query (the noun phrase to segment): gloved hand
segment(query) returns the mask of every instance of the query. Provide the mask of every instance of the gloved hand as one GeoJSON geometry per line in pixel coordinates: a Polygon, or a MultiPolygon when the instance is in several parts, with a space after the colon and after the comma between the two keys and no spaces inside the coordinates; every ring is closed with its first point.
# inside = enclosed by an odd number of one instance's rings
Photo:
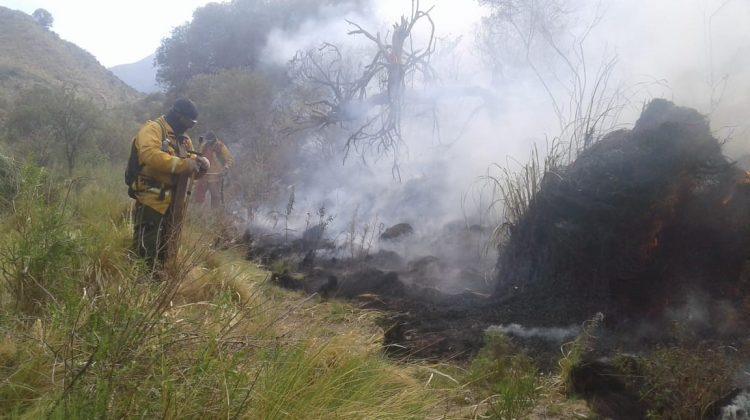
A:
{"type": "Polygon", "coordinates": [[[205,157],[201,156],[196,159],[196,163],[197,162],[199,167],[199,171],[204,173],[208,171],[210,168],[210,164],[209,160],[205,157]]]}
{"type": "Polygon", "coordinates": [[[197,175],[202,175],[206,173],[210,167],[210,163],[207,158],[203,157],[199,157],[195,159],[186,159],[189,169],[190,174],[197,175]]]}
{"type": "Polygon", "coordinates": [[[185,159],[185,161],[188,166],[189,170],[188,169],[189,175],[192,175],[200,173],[201,168],[199,163],[194,159],[185,159]]]}

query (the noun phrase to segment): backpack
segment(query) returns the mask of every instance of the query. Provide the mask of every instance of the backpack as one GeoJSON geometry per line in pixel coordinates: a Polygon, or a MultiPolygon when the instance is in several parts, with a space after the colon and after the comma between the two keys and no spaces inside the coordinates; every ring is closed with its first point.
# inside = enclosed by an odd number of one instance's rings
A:
{"type": "MultiPolygon", "coordinates": [[[[129,156],[124,179],[125,183],[128,187],[128,196],[131,198],[136,199],[136,192],[133,188],[133,185],[136,181],[144,165],[140,164],[138,153],[136,146],[136,141],[137,137],[134,137],[131,146],[131,151],[129,156]]],[[[160,126],[162,130],[162,144],[167,140],[166,130],[160,122],[160,126]]]]}
{"type": "Polygon", "coordinates": [[[128,187],[128,196],[136,200],[135,190],[133,189],[133,185],[137,179],[143,165],[141,165],[139,161],[137,149],[135,144],[136,138],[134,138],[132,142],[130,154],[125,172],[125,183],[128,187]]]}

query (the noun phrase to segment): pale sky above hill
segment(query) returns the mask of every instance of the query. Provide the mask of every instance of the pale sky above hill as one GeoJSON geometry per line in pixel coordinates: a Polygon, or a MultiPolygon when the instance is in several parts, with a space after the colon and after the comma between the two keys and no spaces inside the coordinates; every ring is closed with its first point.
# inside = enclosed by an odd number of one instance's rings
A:
{"type": "MultiPolygon", "coordinates": [[[[737,140],[730,147],[741,144],[743,153],[750,149],[750,126],[745,123],[750,100],[747,94],[750,88],[750,8],[750,0],[566,0],[576,12],[574,18],[586,23],[597,5],[605,6],[604,16],[587,41],[586,54],[590,66],[595,66],[600,57],[618,56],[616,83],[638,88],[648,97],[664,97],[711,114],[715,127],[729,127],[737,140]],[[718,107],[711,102],[718,98],[718,107]]],[[[63,38],[87,50],[107,67],[135,62],[153,53],[174,28],[190,20],[195,9],[211,2],[204,0],[0,0],[0,5],[31,14],[36,8],[46,8],[54,17],[53,30],[63,38]]],[[[470,60],[479,57],[471,30],[485,12],[475,0],[420,0],[423,11],[435,4],[431,15],[440,36],[464,34],[462,45],[469,58],[461,58],[460,67],[471,75],[476,68],[470,60]]],[[[305,24],[297,33],[272,33],[270,48],[282,56],[272,58],[282,62],[299,49],[319,45],[323,40],[340,41],[350,29],[346,23],[318,22],[318,26],[305,24]]],[[[377,6],[376,16],[354,16],[350,17],[373,32],[386,31],[399,16],[410,11],[411,0],[373,0],[377,6]]]]}
{"type": "MultiPolygon", "coordinates": [[[[147,56],[155,51],[163,38],[167,37],[174,28],[190,20],[195,9],[211,2],[211,0],[127,0],[0,0],[0,5],[30,14],[39,7],[49,11],[55,20],[52,29],[64,39],[74,43],[91,53],[106,67],[135,62],[147,56]]],[[[439,4],[435,11],[437,20],[441,15],[445,17],[441,29],[450,26],[457,30],[465,29],[465,25],[475,21],[479,16],[479,8],[474,0],[435,0],[431,3],[439,4]]],[[[383,16],[390,21],[409,11],[410,4],[409,0],[382,0],[377,3],[383,7],[383,16]]],[[[423,1],[423,6],[427,6],[428,1],[423,1]]],[[[227,1],[213,1],[221,3],[227,1]]]]}
{"type": "Polygon", "coordinates": [[[190,19],[195,8],[211,2],[207,0],[183,0],[175,1],[141,0],[115,1],[107,0],[0,0],[0,5],[30,14],[38,8],[44,8],[52,14],[54,21],[52,29],[64,39],[74,43],[91,53],[106,67],[138,61],[155,51],[164,37],[168,36],[173,28],[182,24],[190,19]]]}

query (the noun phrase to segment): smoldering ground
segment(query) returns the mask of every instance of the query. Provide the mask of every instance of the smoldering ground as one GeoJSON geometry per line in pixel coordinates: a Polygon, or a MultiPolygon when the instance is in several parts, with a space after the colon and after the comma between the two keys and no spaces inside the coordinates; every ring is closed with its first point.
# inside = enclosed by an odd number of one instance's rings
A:
{"type": "MultiPolygon", "coordinates": [[[[741,31],[749,17],[745,3],[708,1],[686,7],[679,1],[652,4],[644,2],[579,3],[562,11],[567,23],[538,38],[528,47],[493,50],[520,41],[513,33],[490,44],[480,31],[497,18],[487,1],[470,31],[446,36],[436,18],[437,46],[432,64],[448,76],[432,81],[414,80],[419,100],[403,108],[402,140],[397,149],[348,155],[321,153],[321,143],[341,150],[347,127],[310,134],[284,192],[276,201],[256,210],[247,224],[254,239],[275,237],[300,253],[295,262],[309,267],[307,283],[291,283],[310,292],[361,299],[365,305],[398,312],[384,328],[388,351],[419,357],[469,357],[480,347],[487,326],[503,324],[503,331],[531,342],[542,336],[555,338],[537,346],[540,354],[556,355],[570,328],[602,311],[613,335],[601,335],[602,346],[638,348],[675,337],[664,332],[682,324],[694,339],[742,340],[747,290],[743,288],[745,250],[744,192],[729,207],[720,203],[743,175],[732,161],[747,152],[746,121],[736,117],[748,111],[745,95],[748,39],[741,31]],[[539,181],[526,204],[550,210],[511,220],[504,198],[491,183],[504,175],[498,167],[522,172],[535,144],[540,161],[576,141],[588,142],[557,162],[553,172],[543,165],[532,168],[539,181]],[[696,110],[688,112],[701,128],[699,135],[667,118],[660,123],[679,125],[674,133],[631,142],[632,134],[615,130],[632,126],[653,97],[666,97],[696,110]],[[516,228],[497,256],[492,233],[515,223],[516,228]],[[411,232],[393,241],[380,239],[387,228],[408,223],[411,232]],[[319,250],[305,246],[304,233],[317,226],[319,250]],[[633,210],[629,217],[608,217],[619,210],[633,210]],[[582,122],[597,121],[581,132],[574,127],[582,122]],[[662,169],[676,170],[664,177],[650,176],[662,169]],[[449,44],[451,54],[439,55],[438,49],[449,44]],[[573,179],[569,190],[556,187],[573,179]],[[494,290],[492,300],[481,294],[494,290]],[[650,199],[636,198],[645,191],[650,199]]],[[[388,25],[364,20],[362,25],[386,34],[388,25]]],[[[358,55],[367,50],[367,41],[355,40],[358,55]]],[[[346,46],[350,36],[327,40],[346,46]]]]}
{"type": "MultiPolygon", "coordinates": [[[[436,281],[443,290],[464,291],[456,274],[472,264],[485,276],[492,274],[496,248],[489,244],[490,233],[504,222],[505,210],[489,179],[497,174],[494,165],[512,170],[522,168],[535,144],[543,159],[550,143],[571,141],[564,125],[578,118],[573,103],[564,105],[571,88],[583,89],[578,98],[611,102],[613,109],[604,115],[595,135],[631,122],[646,99],[655,94],[672,96],[691,104],[710,104],[699,109],[719,119],[740,102],[734,91],[744,83],[742,75],[732,71],[738,64],[735,55],[748,45],[747,37],[732,30],[745,6],[708,2],[685,8],[676,3],[661,4],[656,8],[579,2],[562,10],[564,21],[553,32],[538,37],[526,50],[510,43],[522,41],[511,33],[487,43],[486,27],[502,25],[490,1],[480,5],[470,2],[465,5],[474,22],[451,25],[450,16],[440,13],[444,6],[438,1],[432,10],[438,40],[432,65],[441,71],[439,80],[410,80],[421,98],[430,97],[430,101],[413,103],[404,110],[402,143],[392,150],[353,152],[344,160],[342,138],[347,135],[346,127],[311,133],[299,151],[296,169],[285,180],[290,187],[278,194],[276,201],[254,210],[250,224],[285,238],[298,235],[315,226],[325,226],[326,236],[338,244],[339,256],[351,255],[356,244],[360,252],[400,252],[408,260],[434,255],[456,268],[441,269],[445,279],[436,281]],[[381,231],[400,222],[412,225],[416,233],[394,243],[377,239],[381,231]],[[607,85],[588,89],[587,84],[597,82],[598,64],[618,55],[607,85]],[[471,240],[447,242],[442,234],[461,225],[471,240]],[[705,85],[718,74],[725,74],[723,101],[715,101],[716,85],[705,85]],[[540,56],[557,49],[561,55],[552,60],[540,56]],[[488,64],[500,56],[502,73],[488,64]],[[680,34],[689,33],[695,42],[687,46],[680,34]],[[681,53],[665,59],[658,55],[666,51],[681,53]],[[322,153],[321,148],[332,147],[342,153],[322,153]],[[479,87],[486,95],[472,95],[479,87]],[[450,54],[440,55],[441,48],[450,50],[450,54]],[[659,40],[653,49],[643,47],[659,40]],[[699,89],[679,88],[688,84],[699,89]]],[[[364,17],[360,9],[349,5],[324,10],[295,33],[277,33],[269,43],[270,57],[283,62],[283,53],[313,47],[322,41],[357,48],[351,52],[365,64],[373,45],[362,36],[347,35],[348,19],[385,38],[391,28],[383,16],[393,17],[394,11],[409,15],[400,3],[370,6],[374,13],[364,17]]],[[[729,144],[739,155],[744,139],[736,137],[729,144]]],[[[417,26],[415,40],[424,39],[425,27],[417,26]]],[[[531,26],[538,23],[524,21],[522,11],[517,21],[531,26]]],[[[434,5],[422,4],[424,11],[434,5]]]]}

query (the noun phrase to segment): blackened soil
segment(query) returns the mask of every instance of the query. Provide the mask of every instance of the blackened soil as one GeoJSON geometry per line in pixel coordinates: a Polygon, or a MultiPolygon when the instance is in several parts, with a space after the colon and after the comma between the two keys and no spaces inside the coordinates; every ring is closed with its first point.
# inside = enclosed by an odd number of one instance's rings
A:
{"type": "MultiPolygon", "coordinates": [[[[278,286],[312,294],[316,293],[327,299],[339,299],[357,303],[365,308],[382,311],[381,325],[384,331],[384,351],[393,357],[439,361],[463,361],[471,359],[481,348],[485,331],[491,325],[514,323],[525,325],[540,325],[541,320],[549,319],[551,309],[557,306],[544,301],[524,300],[522,295],[503,300],[470,291],[458,294],[448,294],[437,289],[406,281],[402,278],[412,279],[421,263],[429,259],[424,258],[412,263],[404,263],[396,254],[378,253],[363,261],[315,258],[315,252],[294,252],[292,247],[285,250],[276,245],[265,250],[256,248],[253,256],[257,258],[265,252],[274,257],[296,255],[297,274],[292,275],[287,271],[273,274],[271,278],[278,286]],[[394,268],[389,270],[374,268],[375,264],[394,268]]],[[[553,367],[558,356],[560,343],[534,339],[523,339],[523,345],[531,349],[541,365],[553,367]]],[[[429,266],[436,265],[431,256],[429,266]]],[[[260,260],[269,261],[266,256],[260,260]]]]}
{"type": "Polygon", "coordinates": [[[403,282],[399,271],[385,271],[371,267],[351,266],[351,262],[343,261],[333,263],[328,261],[305,273],[305,290],[310,293],[318,293],[325,298],[343,299],[357,303],[366,308],[383,311],[384,315],[380,322],[385,332],[384,343],[386,353],[394,356],[434,360],[467,359],[475,355],[481,346],[484,330],[496,320],[489,296],[469,292],[455,295],[446,294],[434,288],[420,286],[403,282]]]}
{"type": "Polygon", "coordinates": [[[487,306],[486,298],[467,294],[440,298],[434,301],[413,297],[381,299],[370,305],[388,312],[381,322],[385,332],[384,344],[387,353],[393,356],[435,360],[465,360],[474,356],[482,346],[484,330],[492,323],[483,309],[487,306]]]}

